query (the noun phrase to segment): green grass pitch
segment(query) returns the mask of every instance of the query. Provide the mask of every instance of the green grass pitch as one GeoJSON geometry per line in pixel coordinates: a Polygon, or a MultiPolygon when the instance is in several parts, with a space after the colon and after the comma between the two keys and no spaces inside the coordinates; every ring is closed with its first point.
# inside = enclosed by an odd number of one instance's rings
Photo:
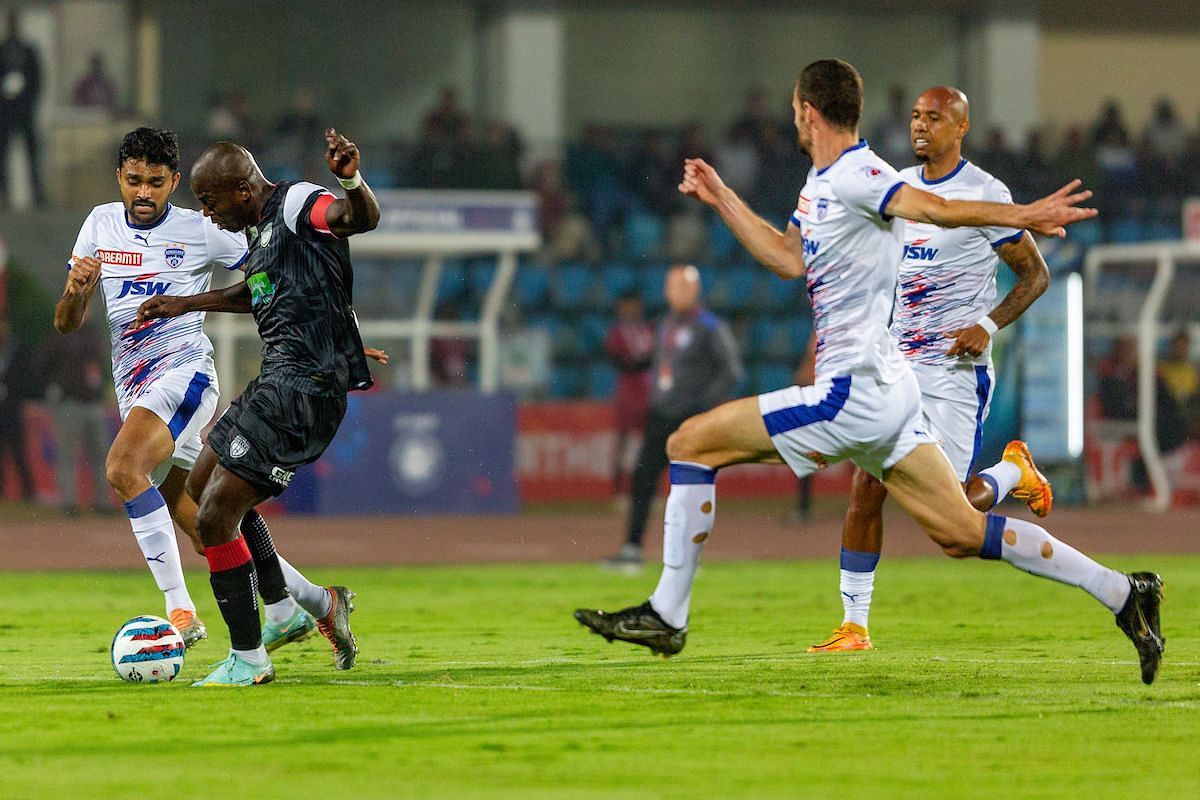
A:
{"type": "Polygon", "coordinates": [[[0,799],[285,797],[289,798],[920,798],[1183,798],[1200,796],[1200,557],[1112,558],[1115,567],[1154,567],[1167,580],[1164,622],[1168,651],[1158,683],[1148,688],[1139,682],[1134,652],[1104,609],[1078,590],[1023,575],[1005,565],[940,559],[882,561],[871,628],[879,649],[870,653],[812,657],[803,650],[840,620],[835,562],[707,563],[698,577],[688,649],[668,662],[589,634],[570,617],[577,604],[613,608],[645,599],[658,574],[652,566],[639,579],[615,576],[581,565],[312,570],[315,578],[342,580],[360,593],[353,620],[362,648],[357,668],[335,673],[324,640],[311,639],[276,652],[277,683],[248,689],[191,689],[187,684],[223,655],[228,640],[202,573],[189,578],[213,637],[191,651],[179,680],[159,687],[122,684],[107,663],[110,636],[128,616],[163,612],[149,575],[138,573],[0,574],[0,799]]]}

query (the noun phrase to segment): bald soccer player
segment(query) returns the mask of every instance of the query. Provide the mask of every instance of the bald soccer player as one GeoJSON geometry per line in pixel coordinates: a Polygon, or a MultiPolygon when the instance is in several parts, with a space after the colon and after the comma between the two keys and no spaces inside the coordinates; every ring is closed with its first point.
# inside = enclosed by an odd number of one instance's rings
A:
{"type": "MultiPolygon", "coordinates": [[[[297,469],[316,460],[332,440],[346,411],[347,393],[373,385],[352,305],[353,276],[346,237],[373,229],[379,223],[379,204],[359,173],[359,149],[331,128],[326,131],[326,163],[346,192],[341,200],[314,183],[268,182],[249,152],[234,143],[220,141],[203,152],[191,171],[190,184],[207,217],[225,231],[246,231],[248,245],[244,282],[227,289],[185,297],[156,297],[139,308],[139,321],[171,317],[195,310],[252,313],[263,342],[261,371],[216,423],[188,479],[186,489],[200,503],[195,523],[210,567],[210,582],[231,636],[230,656],[196,686],[253,685],[273,681],[275,671],[263,646],[254,592],[255,565],[237,523],[248,509],[286,490],[297,469]]],[[[333,643],[336,668],[352,668],[358,648],[348,622],[354,593],[341,586],[331,587],[329,611],[318,620],[318,628],[333,643]]]]}
{"type": "MultiPolygon", "coordinates": [[[[1023,441],[1010,442],[998,463],[973,475],[994,390],[995,375],[991,360],[992,335],[1018,318],[1047,289],[1049,271],[1030,233],[1009,227],[944,228],[928,223],[905,223],[891,331],[892,337],[917,379],[927,430],[939,441],[974,508],[987,512],[1009,493],[1025,501],[1036,516],[1043,517],[1051,510],[1052,492],[1023,441]],[[1017,275],[1017,283],[996,306],[996,273],[1001,260],[1017,275]]],[[[962,141],[971,127],[967,96],[956,88],[941,86],[923,91],[911,110],[910,141],[918,165],[900,171],[901,179],[942,198],[1012,203],[1011,193],[1002,182],[962,157],[962,141]]],[[[887,492],[882,482],[856,466],[843,530],[839,586],[845,619],[826,640],[807,649],[813,653],[872,650],[868,621],[875,570],[881,553],[883,520],[882,511],[887,492]]]]}
{"type": "Polygon", "coordinates": [[[686,159],[679,191],[712,208],[753,256],[781,279],[804,277],[812,305],[817,346],[815,383],[739,399],[688,419],[668,440],[671,487],[665,510],[663,568],[657,587],[646,602],[612,612],[583,608],[574,613],[580,623],[610,641],[620,639],[668,656],[683,651],[687,638],[691,593],[704,544],[714,529],[717,471],[737,463],[787,463],[799,478],[847,458],[881,481],[901,506],[949,557],[1003,560],[1025,572],[1081,588],[1107,609],[1137,651],[1142,681],[1154,681],[1164,651],[1160,627],[1161,577],[1151,572],[1123,573],[1100,564],[1032,522],[979,511],[970,504],[948,458],[924,426],[920,390],[912,371],[889,332],[904,230],[893,221],[899,218],[950,228],[996,226],[1062,236],[1068,224],[1095,216],[1096,210],[1078,207],[1092,195],[1075,180],[1049,196],[1025,205],[945,198],[908,184],[857,135],[864,91],[859,73],[843,60],[825,59],[806,66],[795,84],[792,103],[799,144],[814,160],[785,232],[758,217],[703,159],[686,159]]]}

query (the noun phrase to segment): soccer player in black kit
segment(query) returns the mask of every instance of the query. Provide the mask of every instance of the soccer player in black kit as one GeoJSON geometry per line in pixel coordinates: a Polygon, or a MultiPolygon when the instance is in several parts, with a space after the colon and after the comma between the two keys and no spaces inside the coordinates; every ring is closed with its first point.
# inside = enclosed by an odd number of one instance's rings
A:
{"type": "MultiPolygon", "coordinates": [[[[360,154],[355,144],[331,129],[326,131],[328,166],[346,191],[341,200],[314,183],[267,182],[250,153],[236,144],[221,141],[204,150],[191,171],[190,184],[204,211],[221,229],[245,231],[249,247],[243,284],[188,297],[155,297],[140,306],[138,323],[197,310],[252,313],[263,342],[261,371],[214,426],[188,481],[186,490],[198,501],[197,528],[209,563],[211,586],[231,635],[231,655],[195,686],[252,685],[273,681],[275,671],[262,645],[254,581],[276,580],[270,567],[258,575],[237,524],[252,507],[284,491],[297,469],[316,460],[331,442],[346,411],[348,391],[370,388],[372,381],[351,303],[353,277],[346,237],[373,229],[379,223],[379,204],[359,172],[360,154]]],[[[330,611],[318,624],[334,644],[336,667],[349,670],[358,651],[348,620],[353,594],[343,587],[333,587],[330,611]]]]}

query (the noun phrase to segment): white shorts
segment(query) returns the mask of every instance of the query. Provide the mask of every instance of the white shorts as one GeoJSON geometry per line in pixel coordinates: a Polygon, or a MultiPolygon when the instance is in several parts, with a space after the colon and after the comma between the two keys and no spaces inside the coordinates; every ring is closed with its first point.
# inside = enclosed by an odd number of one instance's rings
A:
{"type": "Polygon", "coordinates": [[[804,477],[832,463],[849,459],[876,478],[922,444],[935,442],[925,430],[917,381],[908,369],[895,384],[883,384],[866,375],[845,375],[823,379],[810,386],[793,386],[758,396],[760,411],[775,447],[797,476],[804,477]]]}
{"type": "Polygon", "coordinates": [[[190,471],[200,454],[202,445],[199,433],[215,414],[219,396],[219,386],[211,360],[205,359],[171,369],[157,378],[126,408],[120,409],[123,421],[133,407],[143,407],[158,416],[168,427],[175,442],[175,451],[150,476],[156,486],[161,484],[173,465],[190,471]]]}
{"type": "Polygon", "coordinates": [[[983,425],[989,413],[994,384],[994,371],[991,366],[961,365],[935,365],[909,362],[920,388],[922,405],[928,432],[939,442],[949,459],[959,480],[965,482],[972,472],[981,446],[983,425]]]}

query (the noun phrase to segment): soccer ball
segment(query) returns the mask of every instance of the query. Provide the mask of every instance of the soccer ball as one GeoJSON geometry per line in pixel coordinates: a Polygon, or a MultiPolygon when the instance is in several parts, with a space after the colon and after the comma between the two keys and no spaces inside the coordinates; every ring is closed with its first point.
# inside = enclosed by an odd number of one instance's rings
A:
{"type": "Polygon", "coordinates": [[[178,630],[166,620],[153,616],[138,616],[124,623],[114,637],[111,649],[111,657],[113,668],[122,680],[135,683],[153,683],[172,681],[179,673],[184,662],[185,645],[178,630]]]}

